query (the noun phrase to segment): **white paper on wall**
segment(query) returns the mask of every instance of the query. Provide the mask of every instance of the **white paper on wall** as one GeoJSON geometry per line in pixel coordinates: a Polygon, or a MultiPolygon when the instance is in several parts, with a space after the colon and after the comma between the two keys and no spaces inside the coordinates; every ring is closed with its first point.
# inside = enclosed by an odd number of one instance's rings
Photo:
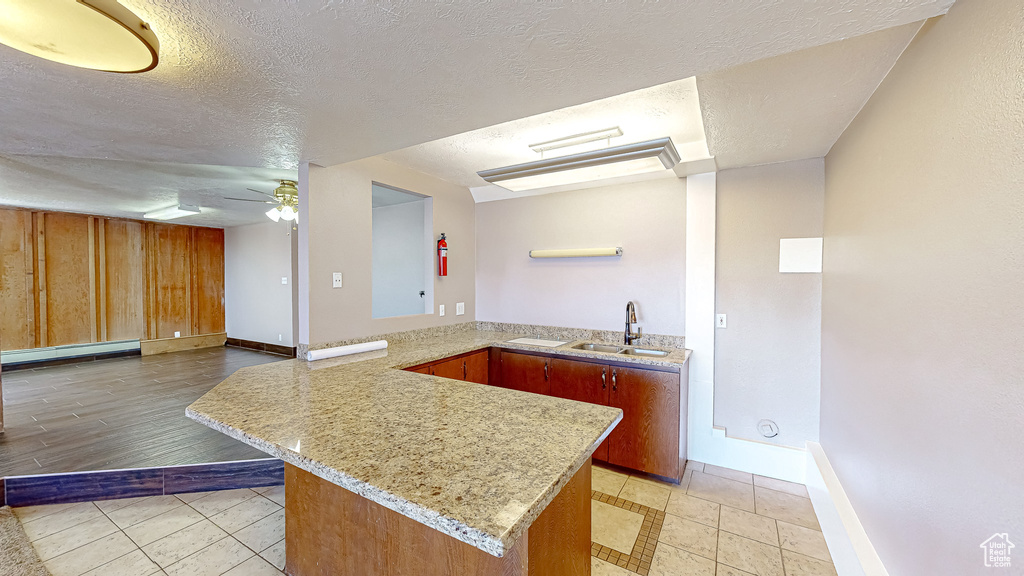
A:
{"type": "Polygon", "coordinates": [[[780,239],[779,273],[822,273],[822,256],[823,238],[793,238],[791,239],[780,239]]]}

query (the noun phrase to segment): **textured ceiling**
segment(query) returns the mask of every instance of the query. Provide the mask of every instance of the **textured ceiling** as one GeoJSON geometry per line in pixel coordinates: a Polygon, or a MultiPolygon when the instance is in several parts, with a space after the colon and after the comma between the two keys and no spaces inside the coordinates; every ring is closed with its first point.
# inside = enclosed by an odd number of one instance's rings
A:
{"type": "MultiPolygon", "coordinates": [[[[483,182],[476,171],[540,159],[527,145],[552,138],[619,125],[625,134],[611,143],[629,143],[671,135],[684,162],[713,156],[719,169],[824,156],[890,69],[922,24],[917,22],[728,69],[472,131],[385,154],[384,158],[471,188],[478,202],[594,186],[593,183],[516,193],[483,182]]],[[[628,178],[632,181],[659,176],[651,174],[628,178]]],[[[674,177],[668,170],[660,176],[674,177]]]]}
{"type": "Polygon", "coordinates": [[[755,62],[700,76],[697,81],[709,149],[721,169],[824,156],[866,102],[921,27],[919,22],[755,62]]]}
{"type": "Polygon", "coordinates": [[[701,1],[689,2],[462,2],[303,0],[226,2],[219,0],[122,0],[151,24],[161,42],[161,65],[142,75],[117,75],[77,69],[45,61],[0,45],[0,153],[291,168],[304,160],[329,165],[387,152],[443,137],[923,19],[944,12],[953,0],[866,0],[742,2],[701,1]]]}
{"type": "Polygon", "coordinates": [[[224,200],[224,196],[265,200],[260,195],[246,190],[250,188],[271,193],[279,184],[278,179],[297,179],[297,171],[265,168],[248,168],[186,164],[156,163],[32,156],[0,155],[0,204],[29,208],[36,208],[139,219],[146,212],[180,203],[200,206],[203,213],[174,220],[178,223],[202,226],[226,227],[263,221],[270,206],[262,203],[224,200]]]}
{"type": "MultiPolygon", "coordinates": [[[[385,154],[386,159],[467,187],[485,187],[489,189],[485,199],[492,200],[526,195],[486,184],[475,172],[541,159],[541,155],[533,151],[528,145],[554,139],[619,126],[624,134],[611,140],[612,145],[635,143],[670,136],[683,160],[707,159],[708,151],[701,119],[701,112],[694,77],[662,85],[504,123],[456,135],[385,154]]],[[[607,145],[607,141],[598,141],[595,146],[586,145],[547,152],[543,157],[549,158],[607,145]]],[[[479,202],[482,198],[477,189],[473,191],[479,202]]]]}
{"type": "MultiPolygon", "coordinates": [[[[0,182],[0,203],[124,215],[170,192],[170,188],[150,190],[147,163],[295,169],[303,160],[330,165],[400,149],[457,134],[860,35],[945,13],[953,0],[807,0],[656,2],[635,1],[555,3],[302,0],[225,2],[218,0],[121,0],[151,24],[161,41],[161,64],[153,71],[137,75],[118,75],[78,69],[42,60],[0,45],[0,148],[5,176],[0,182]],[[42,171],[20,166],[19,155],[132,161],[98,165],[134,184],[106,189],[80,183],[89,179],[67,170],[88,165],[71,159],[42,171]],[[84,209],[75,195],[91,199],[84,209]]],[[[199,189],[215,188],[224,180],[196,181],[209,170],[201,167],[176,173],[199,189]]],[[[254,211],[236,203],[226,207],[223,221],[209,215],[211,225],[229,225],[228,210],[254,211]]],[[[267,175],[256,170],[234,175],[249,182],[267,175]]]]}

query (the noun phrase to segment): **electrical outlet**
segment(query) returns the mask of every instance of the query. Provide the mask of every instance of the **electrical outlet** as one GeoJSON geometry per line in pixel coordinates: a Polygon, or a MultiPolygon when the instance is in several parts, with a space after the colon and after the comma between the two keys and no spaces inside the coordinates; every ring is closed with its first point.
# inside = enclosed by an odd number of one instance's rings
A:
{"type": "Polygon", "coordinates": [[[720,328],[723,329],[727,327],[727,318],[726,314],[717,314],[716,317],[716,328],[720,328]]]}
{"type": "Polygon", "coordinates": [[[282,334],[279,334],[279,339],[278,337],[279,342],[282,342],[283,341],[282,334]]]}
{"type": "Polygon", "coordinates": [[[181,337],[180,336],[180,331],[175,331],[174,333],[174,337],[177,338],[181,337]]]}
{"type": "Polygon", "coordinates": [[[465,313],[465,304],[464,302],[460,302],[456,304],[456,315],[464,315],[465,313]]]}
{"type": "Polygon", "coordinates": [[[288,283],[288,278],[286,277],[282,277],[281,280],[281,284],[283,285],[287,285],[288,283]]]}
{"type": "Polygon", "coordinates": [[[445,305],[441,304],[440,304],[438,308],[438,315],[442,317],[445,316],[445,305]]]}
{"type": "Polygon", "coordinates": [[[333,275],[333,288],[342,288],[343,284],[342,273],[336,271],[333,275]]]}

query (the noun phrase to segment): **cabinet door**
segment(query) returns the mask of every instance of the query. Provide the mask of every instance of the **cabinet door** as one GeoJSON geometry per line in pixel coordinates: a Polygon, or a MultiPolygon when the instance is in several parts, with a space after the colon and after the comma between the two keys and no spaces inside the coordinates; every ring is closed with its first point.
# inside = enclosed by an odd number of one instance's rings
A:
{"type": "Polygon", "coordinates": [[[437,362],[431,366],[431,374],[441,377],[462,380],[464,379],[464,369],[463,358],[457,358],[453,359],[437,362]]]}
{"type": "Polygon", "coordinates": [[[489,358],[489,354],[488,350],[483,350],[471,354],[463,358],[465,365],[465,380],[480,384],[488,384],[489,358]]]}
{"type": "MultiPolygon", "coordinates": [[[[550,394],[557,397],[601,405],[607,405],[609,396],[610,369],[607,365],[557,358],[553,358],[550,364],[550,394]]],[[[608,461],[608,440],[604,441],[594,453],[593,458],[602,461],[608,461]]]]}
{"type": "Polygon", "coordinates": [[[502,386],[506,388],[545,395],[549,394],[549,367],[550,359],[546,357],[503,351],[501,359],[502,386]]]}
{"type": "Polygon", "coordinates": [[[406,370],[421,374],[431,374],[432,365],[423,365],[418,367],[412,368],[406,368],[406,370]]]}
{"type": "Polygon", "coordinates": [[[623,419],[608,437],[609,463],[670,478],[678,478],[679,473],[680,374],[633,368],[612,367],[609,405],[624,410],[623,419]]]}

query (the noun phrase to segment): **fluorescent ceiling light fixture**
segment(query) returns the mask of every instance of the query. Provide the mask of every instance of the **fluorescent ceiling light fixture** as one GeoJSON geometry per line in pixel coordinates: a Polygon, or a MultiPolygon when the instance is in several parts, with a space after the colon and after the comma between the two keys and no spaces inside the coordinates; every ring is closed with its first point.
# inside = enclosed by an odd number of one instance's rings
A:
{"type": "Polygon", "coordinates": [[[530,144],[529,147],[534,151],[538,153],[543,153],[547,151],[557,149],[579,145],[602,140],[609,140],[614,137],[619,137],[624,134],[618,126],[612,128],[579,134],[535,144],[530,144]]]}
{"type": "Polygon", "coordinates": [[[145,72],[154,68],[158,63],[159,41],[148,25],[132,12],[114,0],[3,0],[0,4],[3,16],[0,20],[0,42],[23,52],[53,61],[78,67],[112,72],[129,73],[145,72]]]}
{"type": "Polygon", "coordinates": [[[612,247],[610,248],[563,249],[536,250],[532,250],[529,254],[531,258],[555,258],[578,257],[597,257],[622,256],[622,247],[612,247]]]}
{"type": "Polygon", "coordinates": [[[176,205],[146,213],[142,216],[147,219],[158,220],[169,220],[191,215],[200,214],[201,212],[200,208],[196,206],[184,205],[176,205]]]}
{"type": "Polygon", "coordinates": [[[649,141],[541,160],[478,172],[479,176],[486,181],[513,191],[523,191],[561,185],[588,182],[617,177],[671,169],[681,161],[670,138],[662,138],[649,141]]]}

